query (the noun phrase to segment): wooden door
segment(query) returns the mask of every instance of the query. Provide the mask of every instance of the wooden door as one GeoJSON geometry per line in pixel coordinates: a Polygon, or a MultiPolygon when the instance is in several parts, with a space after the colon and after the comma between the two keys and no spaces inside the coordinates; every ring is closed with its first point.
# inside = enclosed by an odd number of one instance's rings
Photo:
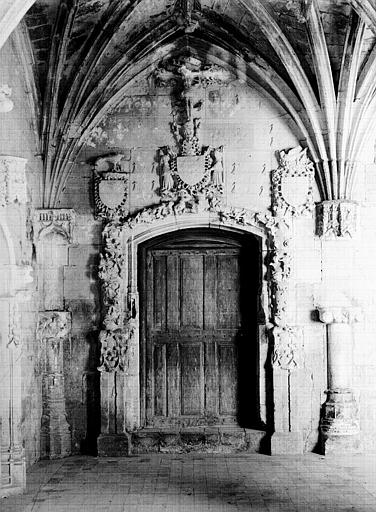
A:
{"type": "MultiPolygon", "coordinates": [[[[144,285],[143,301],[144,305],[143,354],[144,398],[145,425],[157,427],[182,427],[204,425],[237,424],[239,415],[239,346],[249,342],[249,329],[241,309],[242,283],[241,261],[244,257],[242,246],[237,241],[212,239],[206,235],[205,240],[199,237],[193,240],[191,235],[187,241],[183,236],[172,242],[166,241],[148,248],[144,254],[146,264],[143,277],[144,285]]],[[[250,307],[255,307],[251,300],[250,307]]]]}

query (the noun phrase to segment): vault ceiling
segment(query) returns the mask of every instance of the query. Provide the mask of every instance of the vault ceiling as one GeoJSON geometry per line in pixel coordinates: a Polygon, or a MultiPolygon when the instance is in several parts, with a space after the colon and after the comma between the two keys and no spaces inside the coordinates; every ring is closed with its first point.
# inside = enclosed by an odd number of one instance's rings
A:
{"type": "Polygon", "coordinates": [[[286,110],[295,122],[297,134],[303,144],[307,145],[317,170],[317,179],[323,198],[338,198],[350,196],[357,153],[370,126],[371,113],[376,109],[375,91],[376,87],[376,9],[372,0],[96,0],[37,0],[25,17],[37,65],[37,77],[42,105],[41,136],[45,161],[45,206],[55,205],[75,157],[88,132],[120,99],[130,81],[144,70],[156,67],[160,59],[189,46],[208,62],[219,61],[224,67],[241,68],[243,73],[274,97],[286,110]]]}

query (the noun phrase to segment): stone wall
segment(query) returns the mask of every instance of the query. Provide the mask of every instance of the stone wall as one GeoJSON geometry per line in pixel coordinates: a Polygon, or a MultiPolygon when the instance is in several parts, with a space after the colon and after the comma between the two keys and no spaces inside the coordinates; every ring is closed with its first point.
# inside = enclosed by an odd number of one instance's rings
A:
{"type": "MultiPolygon", "coordinates": [[[[170,87],[158,87],[146,79],[135,84],[122,101],[92,132],[75,165],[59,204],[59,208],[75,208],[77,215],[77,246],[69,248],[68,265],[64,267],[64,305],[73,313],[72,352],[68,355],[66,376],[70,391],[67,404],[68,420],[72,426],[73,444],[76,451],[86,436],[93,436],[99,425],[94,421],[99,407],[98,383],[95,371],[97,352],[97,330],[100,326],[98,283],[96,276],[102,223],[94,220],[93,167],[97,158],[112,153],[123,153],[125,157],[122,162],[128,181],[128,195],[125,207],[132,213],[144,207],[158,203],[160,199],[159,149],[176,144],[171,129],[175,98],[170,87]],[[88,424],[94,431],[85,433],[88,424]]],[[[267,211],[271,203],[271,171],[278,166],[277,151],[297,146],[298,142],[291,129],[288,118],[271,99],[262,95],[253,87],[234,80],[226,85],[211,84],[195,93],[193,100],[195,117],[201,118],[201,144],[215,146],[223,146],[225,177],[225,196],[227,204],[260,212],[267,211]]],[[[303,217],[291,222],[293,264],[289,296],[288,319],[302,334],[300,340],[301,362],[288,384],[295,401],[295,416],[290,418],[291,428],[303,432],[304,449],[311,450],[317,445],[320,408],[325,399],[324,391],[326,384],[325,326],[311,319],[315,305],[313,292],[321,283],[321,244],[319,239],[314,237],[315,224],[312,216],[303,217]]],[[[266,420],[265,375],[261,376],[261,402],[263,419],[266,420]]],[[[281,395],[282,408],[290,408],[289,397],[281,395]]],[[[266,346],[262,348],[261,375],[267,354],[266,346]]],[[[286,371],[281,369],[281,379],[285,379],[286,371]]],[[[316,190],[313,197],[318,200],[316,190]]]]}

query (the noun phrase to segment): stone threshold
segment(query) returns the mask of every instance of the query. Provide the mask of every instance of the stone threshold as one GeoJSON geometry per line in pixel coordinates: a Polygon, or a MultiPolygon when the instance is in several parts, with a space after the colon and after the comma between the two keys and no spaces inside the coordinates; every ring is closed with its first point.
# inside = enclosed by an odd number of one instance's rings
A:
{"type": "Polygon", "coordinates": [[[265,431],[229,426],[222,426],[214,427],[193,427],[177,429],[157,428],[147,427],[130,433],[130,454],[159,453],[187,453],[191,452],[202,453],[224,454],[244,452],[251,453],[267,453],[270,442],[270,437],[265,431]]]}

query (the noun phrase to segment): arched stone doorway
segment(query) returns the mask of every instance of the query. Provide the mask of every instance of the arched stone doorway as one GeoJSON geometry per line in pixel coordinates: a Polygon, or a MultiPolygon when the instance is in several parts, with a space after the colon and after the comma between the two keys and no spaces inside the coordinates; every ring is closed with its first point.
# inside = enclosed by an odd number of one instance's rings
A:
{"type": "MultiPolygon", "coordinates": [[[[174,209],[159,205],[144,210],[122,222],[109,222],[103,231],[105,246],[100,267],[100,274],[104,307],[103,329],[100,334],[101,348],[100,370],[101,374],[101,434],[98,440],[98,451],[100,455],[124,455],[138,452],[136,434],[143,435],[145,428],[141,403],[140,378],[140,335],[139,264],[138,249],[157,237],[172,233],[179,238],[179,233],[197,230],[206,230],[234,240],[248,237],[257,242],[258,265],[265,262],[269,249],[268,239],[275,223],[274,219],[240,209],[202,211],[197,213],[187,212],[174,213],[174,209]]],[[[266,317],[270,316],[270,303],[268,278],[265,265],[259,273],[259,312],[266,317]]],[[[254,426],[259,401],[255,398],[256,406],[248,408],[254,412],[252,422],[236,413],[236,428],[248,424],[254,426]]],[[[265,362],[268,344],[265,338],[262,344],[264,361],[259,366],[260,372],[264,372],[258,381],[265,385],[265,362]]],[[[264,435],[264,431],[254,430],[258,437],[257,444],[264,435]]],[[[243,445],[249,444],[245,438],[246,432],[241,433],[243,445]]],[[[154,451],[149,445],[139,451],[154,451]]],[[[265,412],[265,386],[262,406],[265,412]]],[[[266,326],[262,326],[264,337],[266,326]]]]}
{"type": "Polygon", "coordinates": [[[261,248],[259,238],[253,235],[212,228],[191,228],[153,238],[139,246],[140,339],[140,356],[141,426],[151,429],[177,432],[192,427],[204,434],[206,428],[211,427],[211,436],[215,428],[260,428],[259,381],[259,323],[264,321],[260,311],[261,275],[261,248]]]}

